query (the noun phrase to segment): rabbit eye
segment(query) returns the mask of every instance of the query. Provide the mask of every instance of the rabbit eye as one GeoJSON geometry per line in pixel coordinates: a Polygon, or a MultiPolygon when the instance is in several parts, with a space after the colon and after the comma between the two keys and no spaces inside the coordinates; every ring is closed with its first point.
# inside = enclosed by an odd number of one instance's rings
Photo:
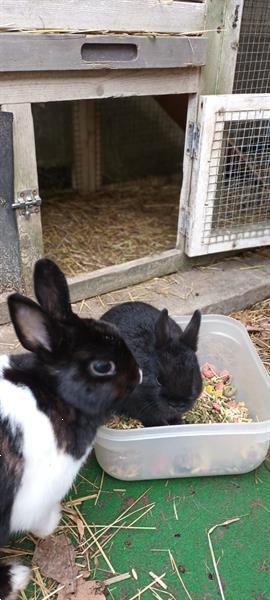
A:
{"type": "Polygon", "coordinates": [[[162,386],[162,384],[159,378],[157,377],[156,376],[156,381],[158,385],[158,386],[162,386]]]}
{"type": "Polygon", "coordinates": [[[110,361],[106,361],[96,360],[97,361],[92,361],[90,364],[90,370],[93,375],[102,377],[103,376],[115,375],[116,369],[114,362],[110,361]]]}

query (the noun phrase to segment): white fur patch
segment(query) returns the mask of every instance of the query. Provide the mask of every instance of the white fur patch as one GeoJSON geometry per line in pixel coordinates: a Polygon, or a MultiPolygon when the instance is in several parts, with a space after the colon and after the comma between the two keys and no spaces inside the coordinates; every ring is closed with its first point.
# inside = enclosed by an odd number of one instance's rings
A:
{"type": "MultiPolygon", "coordinates": [[[[13,432],[19,427],[23,434],[22,450],[24,461],[24,467],[22,480],[13,504],[11,516],[11,532],[22,531],[31,531],[40,535],[47,535],[53,531],[59,519],[59,503],[65,496],[69,490],[80,468],[88,454],[92,446],[88,450],[84,457],[78,460],[58,449],[52,425],[48,417],[38,409],[36,401],[31,391],[26,386],[18,386],[2,378],[0,382],[0,418],[7,418],[13,432]]],[[[9,358],[6,362],[1,358],[0,369],[9,366],[9,358]]]]}
{"type": "Polygon", "coordinates": [[[30,579],[31,570],[28,567],[14,563],[14,564],[11,565],[10,569],[10,573],[12,590],[12,594],[16,593],[21,590],[22,590],[27,586],[30,579]]]}

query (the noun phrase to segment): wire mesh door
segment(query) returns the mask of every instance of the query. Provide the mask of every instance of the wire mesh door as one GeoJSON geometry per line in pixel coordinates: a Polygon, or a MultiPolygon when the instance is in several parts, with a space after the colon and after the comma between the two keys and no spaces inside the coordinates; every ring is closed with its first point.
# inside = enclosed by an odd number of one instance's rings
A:
{"type": "Polygon", "coordinates": [[[181,208],[186,214],[186,253],[190,256],[195,256],[229,250],[266,245],[270,243],[270,95],[264,94],[239,95],[209,96],[201,97],[199,120],[200,132],[199,149],[193,165],[191,180],[191,191],[188,205],[181,208]]]}
{"type": "Polygon", "coordinates": [[[234,79],[233,93],[270,93],[270,4],[269,0],[245,0],[243,8],[240,36],[238,47],[236,67],[234,79]]]}

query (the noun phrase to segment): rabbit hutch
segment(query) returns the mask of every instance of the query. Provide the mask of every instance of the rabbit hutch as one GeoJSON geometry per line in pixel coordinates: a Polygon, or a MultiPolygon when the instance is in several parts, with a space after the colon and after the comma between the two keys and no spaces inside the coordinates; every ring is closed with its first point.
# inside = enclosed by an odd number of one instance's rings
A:
{"type": "Polygon", "coordinates": [[[270,147],[269,38],[270,6],[268,0],[189,0],[118,0],[112,4],[108,0],[68,1],[63,9],[59,3],[4,0],[0,7],[0,227],[1,234],[0,322],[7,320],[6,293],[11,289],[32,290],[32,263],[44,253],[57,261],[69,278],[72,301],[78,300],[172,272],[192,257],[269,244],[270,238],[269,163],[270,147]]]}

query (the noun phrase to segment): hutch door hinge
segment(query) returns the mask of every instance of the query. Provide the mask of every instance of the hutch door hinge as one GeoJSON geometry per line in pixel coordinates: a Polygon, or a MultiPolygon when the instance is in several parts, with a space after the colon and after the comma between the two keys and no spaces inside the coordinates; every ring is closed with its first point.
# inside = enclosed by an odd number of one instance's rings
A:
{"type": "Polygon", "coordinates": [[[199,142],[200,136],[200,126],[199,124],[192,121],[191,120],[188,124],[187,135],[187,142],[186,151],[190,158],[196,158],[198,153],[199,142]]]}
{"type": "Polygon", "coordinates": [[[42,202],[37,190],[31,190],[27,189],[29,190],[24,190],[18,193],[17,197],[15,201],[12,205],[12,208],[20,211],[20,214],[28,218],[29,218],[31,214],[39,212],[39,207],[41,206],[42,202]]]}

